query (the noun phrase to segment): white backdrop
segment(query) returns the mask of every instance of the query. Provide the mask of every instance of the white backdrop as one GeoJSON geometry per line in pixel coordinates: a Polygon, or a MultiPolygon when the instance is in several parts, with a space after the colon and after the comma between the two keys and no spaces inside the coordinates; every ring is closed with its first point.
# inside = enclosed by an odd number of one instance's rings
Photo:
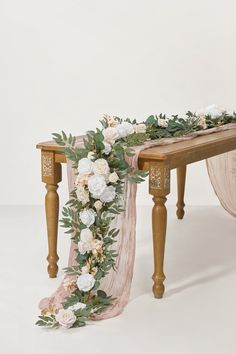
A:
{"type": "MultiPolygon", "coordinates": [[[[103,113],[135,118],[142,120],[152,113],[180,113],[189,109],[195,110],[210,103],[217,103],[231,110],[236,107],[236,92],[235,88],[236,76],[236,34],[235,17],[236,5],[235,1],[197,0],[179,0],[175,1],[163,0],[121,0],[117,1],[109,0],[90,1],[74,0],[0,0],[0,97],[1,145],[0,204],[43,204],[44,188],[40,181],[40,153],[34,149],[37,142],[50,139],[50,134],[62,130],[78,134],[94,128],[103,113]]],[[[186,199],[189,204],[216,204],[217,200],[210,186],[204,164],[200,163],[189,167],[186,199]]],[[[138,202],[143,204],[151,202],[147,192],[147,185],[143,185],[139,190],[138,202]]],[[[66,199],[66,185],[60,189],[64,199],[66,199]]],[[[175,203],[175,193],[169,199],[169,203],[175,203]]],[[[172,188],[175,182],[173,177],[172,188]]]]}

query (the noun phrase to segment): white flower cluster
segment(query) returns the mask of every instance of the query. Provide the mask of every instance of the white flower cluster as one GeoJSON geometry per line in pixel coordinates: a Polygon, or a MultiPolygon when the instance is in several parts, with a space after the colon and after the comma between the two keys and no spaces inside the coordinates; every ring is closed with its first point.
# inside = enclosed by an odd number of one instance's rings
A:
{"type": "Polygon", "coordinates": [[[225,109],[214,104],[212,104],[203,109],[198,110],[196,114],[200,117],[205,117],[203,116],[209,115],[213,118],[217,118],[222,115],[222,114],[227,111],[225,109]]]}
{"type": "Polygon", "coordinates": [[[79,251],[82,255],[86,253],[87,252],[92,252],[97,254],[97,252],[102,252],[102,248],[103,242],[97,239],[93,238],[93,235],[90,229],[88,228],[81,230],[80,236],[80,240],[78,243],[78,249],[79,251]]]}

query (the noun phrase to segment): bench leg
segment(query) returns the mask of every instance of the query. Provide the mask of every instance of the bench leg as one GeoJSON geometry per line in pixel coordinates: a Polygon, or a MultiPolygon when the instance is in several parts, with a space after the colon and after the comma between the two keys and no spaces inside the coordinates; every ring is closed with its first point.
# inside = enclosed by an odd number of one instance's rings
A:
{"type": "Polygon", "coordinates": [[[154,298],[162,298],[165,290],[164,283],[165,278],[164,269],[164,263],[165,241],[166,237],[167,215],[167,210],[165,205],[166,197],[170,191],[170,171],[169,167],[163,164],[156,164],[150,166],[149,182],[149,191],[153,198],[154,204],[152,214],[153,240],[154,266],[154,273],[152,278],[154,282],[153,287],[154,298]]]}
{"type": "Polygon", "coordinates": [[[186,165],[185,165],[177,168],[177,182],[178,198],[177,205],[176,203],[177,209],[176,214],[178,219],[183,219],[185,213],[184,209],[185,205],[184,200],[185,184],[186,174],[186,165]]]}
{"type": "Polygon", "coordinates": [[[59,197],[57,193],[58,185],[46,184],[47,193],[45,199],[45,206],[47,226],[48,242],[48,248],[49,252],[47,257],[48,263],[48,271],[49,277],[53,278],[57,276],[58,268],[57,261],[58,263],[59,258],[57,254],[57,246],[58,226],[59,204],[59,197]]]}
{"type": "Polygon", "coordinates": [[[61,180],[61,164],[55,162],[55,157],[54,152],[50,151],[42,151],[41,156],[41,160],[42,180],[46,185],[47,193],[45,199],[45,206],[47,226],[48,246],[48,254],[47,258],[48,262],[48,271],[49,277],[53,278],[57,276],[58,268],[57,263],[59,258],[57,254],[57,245],[58,225],[59,203],[59,197],[57,193],[58,184],[61,180]]]}

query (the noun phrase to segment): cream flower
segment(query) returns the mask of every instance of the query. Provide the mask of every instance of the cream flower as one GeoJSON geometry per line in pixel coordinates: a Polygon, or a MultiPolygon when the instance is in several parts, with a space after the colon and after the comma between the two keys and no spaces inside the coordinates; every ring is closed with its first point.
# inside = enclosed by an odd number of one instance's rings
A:
{"type": "Polygon", "coordinates": [[[98,211],[102,209],[102,202],[98,200],[94,203],[95,210],[96,209],[98,211]]]}
{"type": "Polygon", "coordinates": [[[82,185],[80,186],[84,186],[88,184],[88,179],[89,175],[83,175],[79,174],[76,178],[75,182],[75,186],[82,185]]]}
{"type": "Polygon", "coordinates": [[[93,162],[88,158],[81,158],[83,159],[79,160],[78,166],[78,170],[79,174],[86,175],[90,174],[91,173],[92,173],[93,166],[93,162]]]}
{"type": "Polygon", "coordinates": [[[103,192],[106,187],[106,181],[104,176],[100,175],[94,175],[90,177],[89,176],[88,183],[88,188],[90,193],[92,194],[93,198],[97,198],[98,199],[103,192]]]}
{"type": "Polygon", "coordinates": [[[88,227],[90,227],[93,223],[94,225],[96,214],[96,212],[92,209],[86,209],[82,211],[79,214],[81,220],[83,224],[87,226],[88,227]]]}
{"type": "Polygon", "coordinates": [[[73,311],[77,311],[81,309],[84,309],[86,306],[86,304],[79,302],[73,305],[68,307],[69,310],[73,311]]]}
{"type": "Polygon", "coordinates": [[[109,127],[116,127],[118,124],[118,122],[115,118],[115,117],[110,116],[106,114],[104,114],[104,117],[107,121],[109,127]]]}
{"type": "Polygon", "coordinates": [[[77,285],[79,289],[80,290],[86,292],[87,292],[92,289],[95,283],[95,280],[92,274],[86,273],[88,274],[83,274],[78,277],[77,281],[77,285]]]}
{"type": "Polygon", "coordinates": [[[82,205],[84,205],[89,202],[89,193],[82,185],[78,185],[76,190],[76,194],[79,201],[81,201],[82,205]]]}
{"type": "Polygon", "coordinates": [[[102,133],[104,137],[104,141],[110,144],[111,145],[113,145],[118,138],[119,140],[119,134],[117,130],[117,128],[111,127],[107,127],[109,128],[105,128],[102,132],[102,133]]]}
{"type": "Polygon", "coordinates": [[[82,275],[83,274],[89,273],[90,269],[89,265],[87,264],[81,268],[82,275]]]}
{"type": "Polygon", "coordinates": [[[146,133],[146,125],[143,123],[139,124],[137,124],[133,125],[134,129],[136,133],[146,133]]]}
{"type": "Polygon", "coordinates": [[[90,151],[87,156],[88,159],[90,160],[94,160],[95,156],[95,153],[90,151]]]}
{"type": "Polygon", "coordinates": [[[158,126],[163,127],[167,127],[168,125],[168,123],[166,119],[158,118],[158,126]]]}
{"type": "Polygon", "coordinates": [[[106,142],[103,142],[104,146],[104,150],[101,152],[105,154],[105,155],[109,155],[111,151],[111,149],[112,149],[110,144],[106,142]]]}
{"type": "Polygon", "coordinates": [[[134,133],[134,128],[132,124],[128,122],[124,122],[122,123],[117,126],[117,130],[119,134],[119,137],[122,138],[123,138],[133,133],[134,133]]]}
{"type": "Polygon", "coordinates": [[[68,329],[68,328],[72,327],[72,326],[75,322],[76,321],[76,317],[73,312],[69,309],[60,309],[56,315],[55,318],[58,323],[64,328],[68,329]]]}
{"type": "Polygon", "coordinates": [[[67,292],[67,290],[70,290],[72,291],[75,290],[76,286],[75,280],[74,279],[70,277],[66,277],[63,281],[63,286],[67,292]]]}
{"type": "Polygon", "coordinates": [[[85,242],[91,242],[93,239],[93,235],[90,229],[88,228],[84,229],[82,229],[80,233],[80,241],[85,242]]]}
{"type": "Polygon", "coordinates": [[[119,179],[119,177],[116,172],[114,172],[110,174],[109,177],[109,182],[112,183],[116,183],[119,179]]]}
{"type": "Polygon", "coordinates": [[[83,255],[87,252],[93,251],[92,250],[92,246],[91,242],[85,242],[79,241],[78,244],[78,250],[81,255],[83,255]]]}
{"type": "Polygon", "coordinates": [[[100,196],[100,200],[104,203],[106,203],[110,202],[114,200],[116,195],[116,190],[114,186],[109,186],[105,188],[103,192],[100,196]]]}
{"type": "Polygon", "coordinates": [[[197,125],[203,128],[204,129],[208,128],[207,127],[206,119],[204,117],[200,117],[202,118],[199,118],[197,125]]]}
{"type": "Polygon", "coordinates": [[[94,162],[93,169],[94,174],[100,175],[104,175],[104,176],[108,174],[110,170],[108,163],[105,159],[101,158],[99,159],[98,159],[94,162]]]}
{"type": "Polygon", "coordinates": [[[93,239],[92,243],[91,241],[92,250],[94,250],[94,249],[98,251],[99,252],[101,251],[103,243],[102,241],[97,239],[93,239]]]}

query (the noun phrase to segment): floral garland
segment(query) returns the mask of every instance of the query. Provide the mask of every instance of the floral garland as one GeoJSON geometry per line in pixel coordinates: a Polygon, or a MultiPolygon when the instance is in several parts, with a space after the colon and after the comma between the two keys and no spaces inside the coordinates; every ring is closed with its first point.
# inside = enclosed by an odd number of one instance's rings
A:
{"type": "Polygon", "coordinates": [[[115,269],[115,261],[117,254],[111,247],[120,231],[115,228],[111,229],[110,225],[115,216],[123,212],[122,197],[126,178],[135,183],[141,183],[148,174],[144,171],[132,169],[126,161],[125,156],[130,156],[134,154],[131,146],[140,145],[149,140],[180,136],[196,131],[216,127],[229,123],[236,122],[236,113],[230,114],[214,105],[212,105],[196,113],[187,112],[186,117],[182,118],[175,115],[169,118],[162,114],[158,116],[151,115],[144,123],[137,124],[136,120],[122,119],[105,115],[101,121],[102,129],[87,132],[84,141],[84,148],[76,147],[76,138],[65,134],[53,134],[54,139],[59,145],[63,146],[66,157],[73,162],[73,166],[78,172],[74,189],[70,194],[70,199],[62,210],[61,226],[68,229],[66,233],[72,235],[71,239],[78,245],[76,260],[76,266],[65,268],[66,277],[63,284],[64,288],[72,294],[66,298],[60,309],[48,309],[41,314],[36,324],[43,327],[60,328],[83,327],[93,314],[99,313],[112,303],[112,297],[99,289],[101,279],[105,277],[111,269],[115,269]]]}

